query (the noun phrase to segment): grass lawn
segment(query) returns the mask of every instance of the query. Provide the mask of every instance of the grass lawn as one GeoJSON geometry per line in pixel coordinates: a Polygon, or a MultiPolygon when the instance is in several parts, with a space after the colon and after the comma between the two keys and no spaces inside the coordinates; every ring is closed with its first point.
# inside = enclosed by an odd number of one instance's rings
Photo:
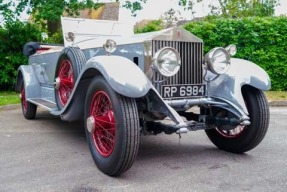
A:
{"type": "MultiPolygon", "coordinates": [[[[10,91],[6,92],[1,92],[0,90],[0,106],[12,104],[15,104],[20,103],[19,94],[20,93],[10,91]]],[[[269,101],[272,100],[287,100],[287,91],[269,91],[265,93],[269,101]]]]}
{"type": "Polygon", "coordinates": [[[265,93],[267,94],[266,95],[269,101],[280,100],[287,100],[287,91],[269,91],[265,93]]]}
{"type": "Polygon", "coordinates": [[[19,93],[10,91],[4,92],[0,91],[0,106],[11,104],[15,104],[20,103],[19,93]]]}

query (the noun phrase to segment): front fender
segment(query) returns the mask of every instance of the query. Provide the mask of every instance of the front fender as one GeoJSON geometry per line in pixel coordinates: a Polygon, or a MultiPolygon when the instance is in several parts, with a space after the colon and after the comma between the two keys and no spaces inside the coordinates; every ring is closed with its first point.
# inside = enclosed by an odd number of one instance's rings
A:
{"type": "Polygon", "coordinates": [[[238,79],[242,86],[247,84],[252,86],[258,89],[265,91],[269,90],[271,87],[271,82],[268,74],[259,66],[252,62],[245,60],[236,58],[232,58],[231,61],[231,66],[227,74],[230,76],[234,76],[238,79]]]}
{"type": "Polygon", "coordinates": [[[268,75],[262,68],[255,64],[249,61],[241,59],[232,58],[230,68],[227,73],[219,76],[213,81],[212,80],[210,84],[210,88],[209,92],[211,97],[217,98],[225,101],[237,109],[238,108],[242,110],[248,115],[248,112],[246,107],[244,101],[241,90],[242,86],[249,85],[261,90],[265,91],[271,89],[271,84],[270,79],[268,75]]]}
{"type": "Polygon", "coordinates": [[[89,85],[93,77],[98,75],[102,75],[107,81],[114,91],[124,96],[133,98],[137,98],[145,96],[152,87],[152,85],[145,75],[138,67],[138,66],[128,59],[118,56],[97,56],[88,60],[82,69],[75,84],[75,88],[72,93],[65,107],[60,111],[53,111],[52,114],[57,115],[61,115],[62,119],[69,121],[77,120],[81,117],[84,110],[85,96],[89,85]]]}
{"type": "Polygon", "coordinates": [[[104,77],[113,89],[118,93],[127,97],[138,98],[146,95],[149,90],[151,89],[152,85],[150,81],[139,67],[134,63],[130,60],[126,58],[118,56],[99,56],[89,59],[83,69],[83,73],[85,73],[91,69],[97,69],[104,77]]]}

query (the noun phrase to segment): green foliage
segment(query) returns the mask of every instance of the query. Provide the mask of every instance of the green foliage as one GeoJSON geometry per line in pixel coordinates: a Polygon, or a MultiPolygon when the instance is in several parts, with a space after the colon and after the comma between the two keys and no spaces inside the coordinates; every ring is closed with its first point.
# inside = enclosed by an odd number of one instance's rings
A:
{"type": "Polygon", "coordinates": [[[0,42],[1,40],[0,49],[0,90],[10,90],[14,88],[14,84],[16,77],[17,68],[22,64],[27,63],[27,60],[22,53],[22,50],[25,43],[29,41],[41,41],[41,33],[37,25],[27,23],[23,23],[17,20],[15,21],[8,22],[2,27],[0,27],[0,42]]]}
{"type": "MultiPolygon", "coordinates": [[[[129,1],[125,1],[125,4],[124,2],[123,7],[127,8],[127,9],[131,10],[132,16],[136,16],[136,12],[143,9],[142,4],[142,3],[146,3],[147,0],[140,0],[133,2],[129,1]]],[[[120,0],[116,0],[118,1],[120,0]]]]}
{"type": "Polygon", "coordinates": [[[253,18],[233,19],[215,19],[196,22],[191,22],[184,27],[191,32],[204,40],[205,45],[204,49],[205,53],[212,48],[220,46],[226,46],[230,44],[236,44],[238,49],[237,57],[252,61],[266,70],[270,77],[272,82],[272,90],[287,90],[287,21],[287,17],[268,17],[264,18],[254,17],[253,18]]]}
{"type": "Polygon", "coordinates": [[[158,31],[162,29],[163,29],[163,21],[161,20],[153,20],[149,21],[145,23],[141,24],[140,22],[140,24],[135,26],[134,32],[137,33],[144,33],[149,32],[158,31]]]}
{"type": "Polygon", "coordinates": [[[211,15],[220,15],[221,17],[234,18],[239,18],[251,16],[257,16],[261,17],[268,16],[272,16],[274,15],[275,7],[278,3],[278,0],[218,0],[219,4],[220,5],[214,5],[210,4],[209,6],[211,9],[211,15]]]}
{"type": "MultiPolygon", "coordinates": [[[[32,15],[35,22],[42,22],[43,20],[47,20],[55,22],[60,20],[60,18],[65,11],[69,16],[79,16],[79,11],[87,8],[91,8],[96,9],[103,5],[100,0],[94,1],[96,0],[26,0],[10,1],[6,1],[0,0],[0,13],[3,17],[5,21],[13,21],[20,18],[21,13],[25,12],[30,15],[32,15]]],[[[116,2],[121,1],[122,5],[126,8],[130,10],[132,15],[135,16],[137,11],[142,10],[142,4],[146,3],[147,0],[138,0],[134,2],[129,1],[125,0],[110,0],[116,2]]]]}
{"type": "MultiPolygon", "coordinates": [[[[208,5],[211,11],[209,16],[217,16],[229,18],[239,18],[251,16],[257,16],[261,17],[268,16],[273,16],[274,14],[275,8],[278,4],[279,0],[217,0],[218,3],[214,3],[214,1],[208,5]]],[[[183,6],[185,9],[190,10],[192,15],[197,11],[194,8],[196,3],[202,2],[205,0],[178,0],[180,6],[183,6]]]]}
{"type": "Polygon", "coordinates": [[[19,93],[14,92],[10,91],[4,92],[0,91],[0,106],[8,105],[12,104],[16,104],[20,103],[19,94],[19,93]]]}
{"type": "Polygon", "coordinates": [[[59,44],[64,44],[63,34],[61,30],[59,30],[59,31],[55,33],[51,36],[43,40],[44,43],[48,43],[59,44]]]}
{"type": "Polygon", "coordinates": [[[58,21],[65,10],[68,14],[68,15],[73,16],[78,15],[80,10],[87,8],[92,8],[96,9],[103,4],[92,0],[86,0],[82,1],[76,0],[68,0],[70,1],[62,0],[20,0],[18,1],[0,1],[0,11],[4,17],[5,21],[9,21],[17,19],[23,11],[26,11],[29,15],[32,14],[36,22],[43,20],[58,21]]]}

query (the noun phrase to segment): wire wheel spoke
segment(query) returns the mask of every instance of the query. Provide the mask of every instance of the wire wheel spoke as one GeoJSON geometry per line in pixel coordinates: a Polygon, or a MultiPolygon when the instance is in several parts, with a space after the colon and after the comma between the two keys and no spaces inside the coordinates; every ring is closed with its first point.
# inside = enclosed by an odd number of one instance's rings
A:
{"type": "Polygon", "coordinates": [[[90,116],[93,116],[95,120],[95,130],[93,134],[92,132],[92,135],[96,148],[100,154],[104,157],[106,157],[110,156],[113,151],[115,146],[116,132],[116,127],[113,109],[112,110],[112,105],[109,97],[105,92],[101,91],[94,93],[90,108],[90,116]]]}
{"type": "Polygon", "coordinates": [[[67,88],[65,89],[70,89],[70,91],[73,87],[73,82],[74,82],[72,78],[71,77],[69,78],[61,78],[60,81],[60,86],[67,88]]]}
{"type": "Polygon", "coordinates": [[[114,123],[106,122],[105,123],[106,125],[109,124],[113,125],[113,127],[103,126],[103,123],[101,123],[97,122],[98,120],[96,119],[96,128],[100,133],[102,136],[111,140],[113,140],[115,136],[115,130],[114,123]]]}
{"type": "Polygon", "coordinates": [[[74,87],[74,80],[73,69],[72,65],[69,60],[64,60],[61,64],[59,70],[58,77],[60,80],[60,84],[58,94],[62,105],[64,106],[67,102],[69,98],[74,87]]]}
{"type": "Polygon", "coordinates": [[[21,95],[21,100],[23,107],[23,108],[26,112],[28,105],[26,100],[25,89],[26,88],[22,88],[21,95]]]}
{"type": "Polygon", "coordinates": [[[103,130],[104,131],[97,131],[97,133],[96,133],[98,138],[97,139],[99,143],[100,147],[102,151],[103,152],[108,153],[113,150],[113,148],[115,140],[114,136],[110,134],[107,134],[107,132],[103,130]]]}
{"type": "Polygon", "coordinates": [[[243,131],[245,128],[245,126],[237,126],[237,127],[231,130],[221,130],[217,129],[218,132],[222,135],[226,137],[236,137],[240,135],[243,131]]]}

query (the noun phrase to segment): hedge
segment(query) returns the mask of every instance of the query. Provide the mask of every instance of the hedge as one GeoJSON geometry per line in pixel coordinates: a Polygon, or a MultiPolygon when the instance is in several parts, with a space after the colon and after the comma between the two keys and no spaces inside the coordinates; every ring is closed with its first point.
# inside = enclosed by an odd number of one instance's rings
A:
{"type": "Polygon", "coordinates": [[[217,19],[202,21],[192,22],[185,25],[184,28],[196,35],[204,40],[205,46],[204,50],[207,51],[214,47],[221,46],[226,46],[230,44],[234,44],[237,45],[238,51],[236,57],[249,60],[257,64],[267,71],[271,79],[272,86],[272,90],[283,91],[287,91],[287,17],[283,16],[279,17],[254,18],[232,19],[217,19]]]}
{"type": "Polygon", "coordinates": [[[144,33],[149,32],[158,31],[162,29],[163,29],[163,21],[161,20],[151,20],[147,21],[143,20],[143,21],[136,24],[134,28],[134,33],[144,33]]]}
{"type": "Polygon", "coordinates": [[[37,25],[26,23],[19,21],[14,21],[12,22],[7,22],[4,26],[0,27],[0,43],[1,41],[0,48],[0,90],[13,90],[15,82],[17,69],[21,65],[27,63],[27,60],[22,53],[22,49],[25,43],[29,41],[41,41],[41,32],[37,25]]]}
{"type": "MultiPolygon", "coordinates": [[[[232,19],[214,19],[192,22],[185,25],[184,28],[203,39],[205,44],[205,53],[213,47],[222,46],[226,46],[230,44],[237,44],[238,50],[237,57],[252,61],[265,69],[271,78],[272,84],[272,90],[281,90],[287,91],[287,16],[282,16],[280,17],[254,18],[232,19]]],[[[37,25],[16,21],[7,24],[0,28],[0,90],[10,90],[14,88],[15,79],[16,72],[19,65],[27,63],[27,59],[22,54],[22,48],[25,43],[29,41],[41,41],[41,31],[37,25]]],[[[144,29],[137,28],[135,32],[143,32],[159,30],[161,29],[161,22],[157,20],[143,27],[144,29]]],[[[49,39],[56,41],[60,38],[56,37],[56,39],[49,39]]]]}

